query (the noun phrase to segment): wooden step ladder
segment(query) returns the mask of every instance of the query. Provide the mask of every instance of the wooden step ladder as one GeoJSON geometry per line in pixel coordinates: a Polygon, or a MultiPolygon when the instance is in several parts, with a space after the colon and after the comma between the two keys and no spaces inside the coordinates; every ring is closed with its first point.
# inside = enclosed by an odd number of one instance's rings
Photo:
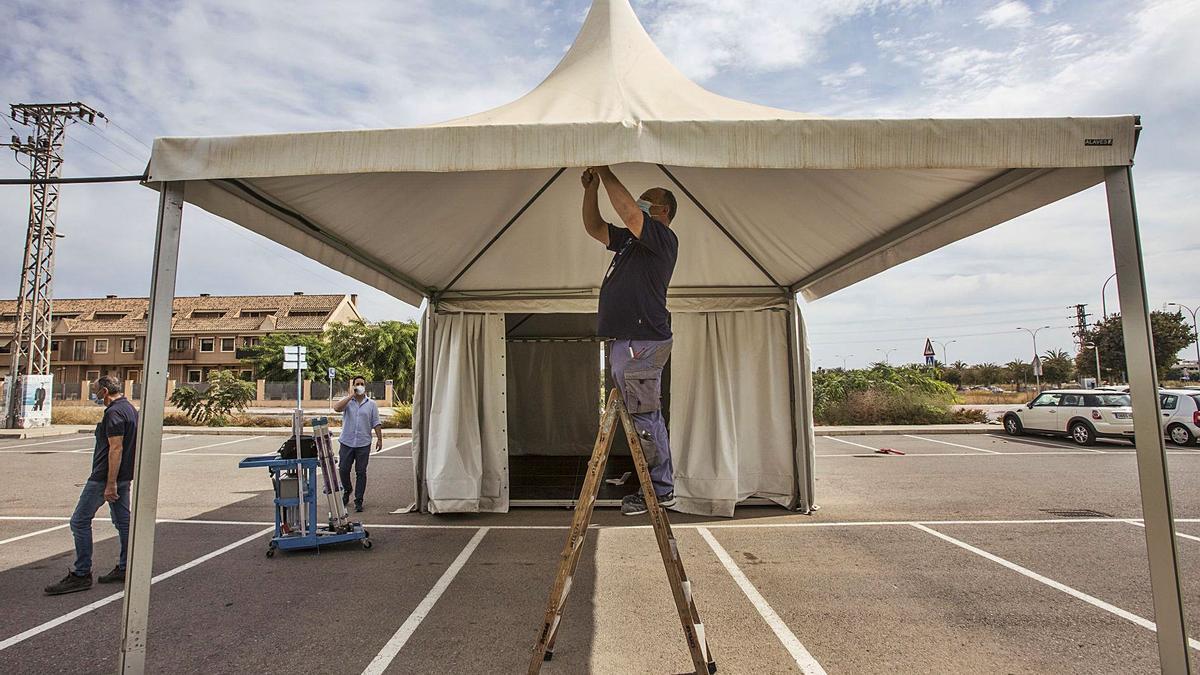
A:
{"type": "Polygon", "coordinates": [[[716,665],[705,638],[704,626],[700,619],[674,536],[664,509],[659,505],[637,432],[618,390],[613,388],[601,420],[600,427],[571,526],[562,552],[557,574],[548,601],[543,625],[532,653],[528,673],[534,675],[540,672],[543,662],[551,660],[565,604],[582,551],[606,465],[618,419],[624,428],[637,474],[694,667],[696,674],[716,673],[716,665]]]}

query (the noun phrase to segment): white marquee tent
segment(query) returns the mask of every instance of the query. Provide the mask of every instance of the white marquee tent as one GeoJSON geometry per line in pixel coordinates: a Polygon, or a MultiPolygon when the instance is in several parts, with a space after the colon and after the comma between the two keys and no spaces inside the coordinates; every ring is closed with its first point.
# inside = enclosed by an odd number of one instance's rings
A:
{"type": "Polygon", "coordinates": [[[1163,666],[1186,658],[1174,539],[1157,410],[1144,281],[1130,173],[1140,123],[1135,116],[1019,119],[831,119],[736,101],[710,93],[682,76],[659,52],[625,0],[596,0],[574,45],[544,83],[518,101],[484,113],[424,127],[210,138],[157,138],[146,182],[162,192],[146,366],[147,383],[135,503],[124,659],[142,659],[157,485],[162,412],[171,306],[183,202],[192,203],[411,303],[428,302],[422,319],[414,427],[419,506],[433,512],[508,510],[509,392],[543,383],[525,361],[519,386],[505,346],[516,316],[546,315],[545,338],[575,316],[592,314],[608,253],[586,236],[579,220],[578,168],[607,164],[635,191],[662,184],[678,194],[680,252],[669,300],[675,319],[670,429],[682,507],[695,513],[731,515],[736,502],[755,495],[804,511],[812,505],[812,421],[806,336],[794,295],[814,299],[1099,183],[1106,182],[1139,437],[1146,440],[1138,454],[1163,666]]]}

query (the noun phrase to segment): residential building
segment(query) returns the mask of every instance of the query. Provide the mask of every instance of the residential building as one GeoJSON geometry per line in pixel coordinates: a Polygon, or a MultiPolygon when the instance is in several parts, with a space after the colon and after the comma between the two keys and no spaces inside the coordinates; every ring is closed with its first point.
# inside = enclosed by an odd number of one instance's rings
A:
{"type": "MultiPolygon", "coordinates": [[[[357,308],[357,295],[307,295],[298,292],[291,295],[213,296],[177,297],[174,302],[169,358],[169,378],[179,383],[202,383],[211,370],[230,369],[249,380],[256,379],[252,367],[240,361],[246,350],[269,333],[318,334],[331,324],[362,320],[357,308]]],[[[133,385],[142,381],[148,298],[123,298],[112,295],[93,299],[54,299],[51,366],[56,383],[56,394],[65,391],[70,398],[81,382],[92,382],[102,374],[115,374],[133,385]]],[[[16,317],[16,300],[0,300],[0,377],[6,376],[11,362],[11,343],[16,317]]]]}

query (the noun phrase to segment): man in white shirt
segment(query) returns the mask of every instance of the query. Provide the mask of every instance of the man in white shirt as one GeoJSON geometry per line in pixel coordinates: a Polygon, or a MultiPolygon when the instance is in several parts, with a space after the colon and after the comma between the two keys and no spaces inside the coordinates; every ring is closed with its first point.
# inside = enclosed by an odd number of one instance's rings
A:
{"type": "Polygon", "coordinates": [[[366,395],[365,378],[358,376],[351,379],[351,390],[347,396],[336,403],[333,410],[343,415],[339,457],[339,473],[343,489],[343,503],[348,504],[351,493],[351,464],[355,469],[354,490],[355,512],[362,512],[366,481],[366,471],[370,456],[372,430],[376,438],[376,450],[381,450],[383,445],[382,427],[377,404],[366,395]]]}

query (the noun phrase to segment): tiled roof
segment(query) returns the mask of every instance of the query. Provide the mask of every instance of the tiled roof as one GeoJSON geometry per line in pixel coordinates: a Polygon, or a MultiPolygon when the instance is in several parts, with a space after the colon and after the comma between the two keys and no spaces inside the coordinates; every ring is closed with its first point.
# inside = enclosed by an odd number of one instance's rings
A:
{"type": "MultiPolygon", "coordinates": [[[[284,331],[320,331],[346,296],[331,295],[303,295],[207,296],[177,297],[174,302],[173,332],[178,333],[284,331]],[[193,318],[195,312],[220,312],[221,316],[193,318]],[[321,316],[287,316],[292,312],[322,312],[321,316]],[[242,312],[272,312],[265,316],[240,316],[242,312]]],[[[145,333],[147,326],[146,316],[148,298],[97,298],[93,299],[55,299],[53,309],[56,320],[54,334],[102,334],[145,333]],[[121,314],[121,318],[109,318],[104,315],[121,314]]],[[[16,300],[0,300],[0,315],[16,313],[16,300]]],[[[0,323],[0,336],[11,335],[15,328],[13,319],[2,319],[0,323]]]]}

